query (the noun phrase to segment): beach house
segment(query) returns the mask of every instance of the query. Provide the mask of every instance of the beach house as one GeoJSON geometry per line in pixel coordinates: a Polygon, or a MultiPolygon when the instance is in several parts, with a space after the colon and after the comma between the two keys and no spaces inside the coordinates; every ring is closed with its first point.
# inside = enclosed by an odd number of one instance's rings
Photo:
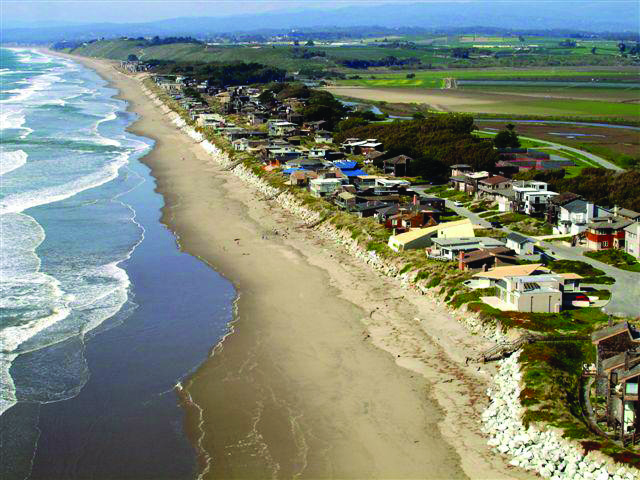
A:
{"type": "Polygon", "coordinates": [[[631,440],[632,444],[636,443],[640,429],[640,406],[638,389],[640,381],[640,335],[635,327],[626,322],[622,322],[617,324],[608,326],[592,333],[591,340],[596,349],[596,395],[604,397],[606,408],[605,419],[608,427],[613,428],[616,432],[618,438],[623,441],[631,440]]]}
{"type": "Polygon", "coordinates": [[[624,248],[625,252],[639,260],[640,260],[640,223],[636,222],[624,228],[625,234],[625,241],[624,248]]]}
{"type": "Polygon", "coordinates": [[[541,275],[517,276],[509,276],[496,281],[496,296],[500,301],[497,306],[503,310],[511,310],[525,312],[557,313],[562,310],[562,286],[565,280],[562,276],[554,274],[545,274],[541,275]]]}
{"type": "Polygon", "coordinates": [[[495,308],[507,311],[554,313],[561,311],[565,300],[572,299],[576,293],[581,292],[581,276],[573,273],[565,273],[557,274],[551,272],[540,264],[500,266],[492,270],[478,273],[473,276],[473,288],[486,288],[495,287],[495,296],[481,297],[482,301],[495,308]],[[565,299],[565,294],[569,295],[565,299]]]}
{"type": "Polygon", "coordinates": [[[497,247],[493,248],[482,248],[464,253],[460,252],[458,259],[458,266],[459,270],[481,270],[485,271],[503,265],[511,265],[517,263],[513,250],[506,247],[497,247]]]}
{"type": "Polygon", "coordinates": [[[388,241],[388,245],[394,252],[411,249],[424,248],[431,246],[434,238],[474,237],[473,225],[469,219],[465,219],[457,221],[448,222],[437,225],[424,228],[413,229],[406,232],[391,236],[388,241]]]}
{"type": "Polygon", "coordinates": [[[383,169],[386,174],[392,175],[397,177],[400,176],[407,176],[410,163],[414,160],[410,157],[405,155],[400,155],[387,159],[383,160],[383,169]]]}
{"type": "Polygon", "coordinates": [[[598,251],[616,248],[624,249],[625,239],[625,228],[634,222],[618,217],[608,217],[606,218],[597,218],[588,224],[586,231],[587,248],[598,251]]]}
{"type": "Polygon", "coordinates": [[[512,184],[518,211],[530,215],[541,215],[546,213],[549,198],[559,195],[558,193],[550,191],[546,182],[536,181],[517,181],[512,184]]]}
{"type": "Polygon", "coordinates": [[[612,215],[608,211],[592,203],[580,198],[577,198],[561,205],[556,205],[557,211],[557,224],[553,230],[554,234],[571,235],[577,235],[585,231],[589,222],[596,218],[604,218],[612,215]]]}
{"type": "Polygon", "coordinates": [[[531,255],[534,253],[534,249],[535,241],[527,237],[514,232],[510,232],[506,238],[506,246],[511,249],[515,251],[519,255],[531,255]]]}
{"type": "Polygon", "coordinates": [[[309,181],[309,190],[311,194],[317,197],[324,197],[333,193],[341,189],[342,184],[342,180],[338,178],[317,178],[309,181]]]}
{"type": "Polygon", "coordinates": [[[436,257],[448,260],[455,260],[459,258],[460,253],[464,253],[481,249],[489,249],[506,246],[502,241],[488,237],[472,237],[453,238],[441,237],[432,239],[432,248],[429,256],[436,257]]]}

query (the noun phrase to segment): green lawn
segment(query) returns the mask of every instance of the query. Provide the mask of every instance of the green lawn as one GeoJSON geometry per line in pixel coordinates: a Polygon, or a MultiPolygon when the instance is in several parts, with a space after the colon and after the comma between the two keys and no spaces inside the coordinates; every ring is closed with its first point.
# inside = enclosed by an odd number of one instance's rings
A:
{"type": "Polygon", "coordinates": [[[548,235],[552,233],[552,227],[545,222],[544,220],[514,212],[501,214],[498,212],[492,212],[497,214],[493,216],[483,217],[490,222],[497,221],[508,227],[510,229],[525,235],[536,236],[548,235]]]}
{"type": "Polygon", "coordinates": [[[546,266],[554,272],[557,273],[576,273],[584,277],[583,278],[582,283],[589,284],[596,284],[609,285],[615,283],[615,279],[605,275],[605,272],[585,262],[569,260],[555,260],[553,261],[549,261],[546,266]]]}
{"type": "Polygon", "coordinates": [[[589,252],[585,252],[584,255],[620,269],[635,272],[640,272],[640,263],[632,256],[622,251],[615,249],[607,250],[589,252]]]}

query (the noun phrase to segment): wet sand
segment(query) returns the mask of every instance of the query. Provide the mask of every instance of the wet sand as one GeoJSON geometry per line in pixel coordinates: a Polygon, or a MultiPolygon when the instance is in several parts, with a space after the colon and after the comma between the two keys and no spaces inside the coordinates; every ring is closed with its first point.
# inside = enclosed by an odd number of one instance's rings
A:
{"type": "Polygon", "coordinates": [[[300,223],[218,166],[198,145],[176,129],[142,93],[138,80],[115,71],[109,62],[81,59],[114,84],[141,118],[130,130],[157,140],[156,149],[142,160],[149,165],[165,200],[163,221],[177,234],[182,249],[204,260],[234,284],[239,294],[233,330],[184,386],[188,431],[199,451],[203,478],[530,478],[490,452],[480,431],[479,415],[484,407],[491,370],[463,364],[466,356],[487,344],[470,334],[445,309],[427,297],[410,293],[361,265],[310,230],[298,228],[300,223]]]}

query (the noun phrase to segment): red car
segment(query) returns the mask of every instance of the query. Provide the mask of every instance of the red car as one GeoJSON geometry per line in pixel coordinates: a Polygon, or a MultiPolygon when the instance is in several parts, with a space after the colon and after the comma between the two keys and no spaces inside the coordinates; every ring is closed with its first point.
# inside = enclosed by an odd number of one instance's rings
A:
{"type": "Polygon", "coordinates": [[[589,301],[589,298],[586,296],[582,294],[579,294],[574,297],[574,301],[589,301]]]}

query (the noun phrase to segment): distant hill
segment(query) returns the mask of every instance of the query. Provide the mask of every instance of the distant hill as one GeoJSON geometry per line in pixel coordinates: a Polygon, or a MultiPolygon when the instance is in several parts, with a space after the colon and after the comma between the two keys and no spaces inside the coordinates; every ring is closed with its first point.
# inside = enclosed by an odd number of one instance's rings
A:
{"type": "Polygon", "coordinates": [[[200,38],[215,34],[273,29],[328,27],[378,26],[392,28],[416,27],[435,30],[456,27],[489,27],[531,30],[569,29],[594,32],[615,31],[638,31],[638,6],[630,2],[613,0],[606,2],[530,2],[474,2],[371,5],[359,5],[333,9],[253,14],[222,17],[193,17],[177,18],[145,23],[72,25],[58,26],[28,25],[27,21],[21,22],[21,28],[14,28],[10,25],[2,25],[3,43],[26,42],[45,43],[67,40],[125,36],[196,36],[200,38]]]}

